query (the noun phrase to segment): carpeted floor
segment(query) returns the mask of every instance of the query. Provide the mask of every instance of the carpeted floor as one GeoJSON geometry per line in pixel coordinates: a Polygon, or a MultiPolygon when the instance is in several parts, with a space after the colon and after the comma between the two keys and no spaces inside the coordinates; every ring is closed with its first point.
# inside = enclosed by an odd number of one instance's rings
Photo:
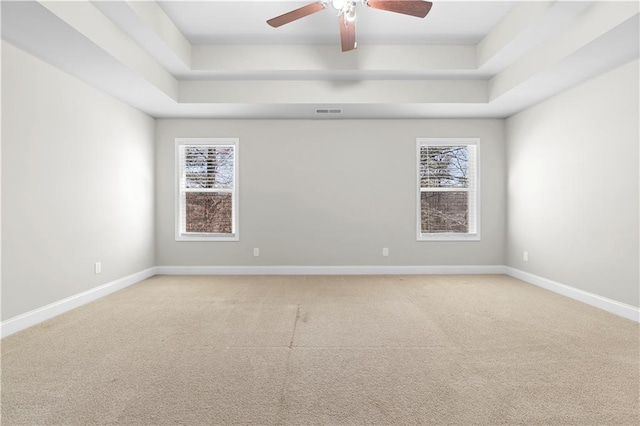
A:
{"type": "Polygon", "coordinates": [[[435,424],[640,425],[639,328],[637,324],[505,276],[276,276],[186,277],[158,276],[2,340],[2,425],[81,424],[237,424],[334,425],[369,424],[388,425],[435,424]]]}

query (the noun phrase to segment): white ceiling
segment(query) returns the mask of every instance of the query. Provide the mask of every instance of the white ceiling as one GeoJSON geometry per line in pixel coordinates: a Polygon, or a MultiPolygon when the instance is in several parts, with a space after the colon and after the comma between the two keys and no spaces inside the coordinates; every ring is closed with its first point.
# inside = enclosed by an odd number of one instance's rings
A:
{"type": "Polygon", "coordinates": [[[3,39],[111,95],[156,117],[261,118],[329,118],[315,114],[316,108],[342,107],[340,118],[506,117],[572,86],[639,57],[639,2],[633,1],[482,2],[436,1],[425,20],[358,6],[358,50],[345,53],[340,52],[337,18],[327,9],[277,29],[267,26],[266,20],[308,3],[297,1],[239,1],[157,2],[150,1],[2,2],[2,35],[3,39]]]}
{"type": "MultiPolygon", "coordinates": [[[[334,11],[330,8],[276,29],[266,24],[266,20],[311,3],[311,1],[163,1],[158,4],[192,44],[335,44],[339,39],[338,20],[334,11]]],[[[515,2],[510,1],[480,2],[442,1],[435,4],[425,19],[372,9],[359,4],[357,8],[357,31],[359,44],[477,44],[509,11],[515,2]]]]}

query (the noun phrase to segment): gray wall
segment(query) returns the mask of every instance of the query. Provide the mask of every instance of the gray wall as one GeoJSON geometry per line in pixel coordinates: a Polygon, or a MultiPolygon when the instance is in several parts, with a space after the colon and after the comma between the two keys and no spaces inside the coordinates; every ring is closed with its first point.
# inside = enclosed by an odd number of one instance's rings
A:
{"type": "Polygon", "coordinates": [[[638,125],[639,109],[638,60],[585,83],[508,119],[506,125],[508,177],[508,222],[507,265],[633,306],[640,306],[639,297],[639,132],[638,125]],[[523,261],[523,251],[529,251],[529,262],[523,261]]]}
{"type": "Polygon", "coordinates": [[[504,262],[505,194],[505,173],[503,131],[503,120],[405,120],[383,121],[364,120],[288,121],[159,119],[156,126],[156,182],[157,264],[163,266],[203,265],[299,265],[322,266],[345,265],[500,265],[504,262]],[[481,137],[482,199],[481,230],[483,239],[478,242],[416,242],[416,137],[481,137]],[[174,141],[176,137],[240,137],[240,166],[239,242],[178,242],[174,240],[175,200],[174,141]],[[252,247],[260,247],[260,257],[252,257],[252,247]],[[382,247],[389,247],[390,257],[382,257],[382,247]]]}
{"type": "Polygon", "coordinates": [[[2,319],[7,319],[147,268],[154,266],[154,119],[98,91],[3,41],[2,52],[2,319]],[[94,275],[95,261],[102,261],[102,274],[94,275]]]}
{"type": "Polygon", "coordinates": [[[632,305],[639,306],[638,60],[599,77],[506,120],[500,120],[322,120],[318,121],[194,120],[154,120],[4,42],[2,46],[2,319],[9,318],[153,266],[309,265],[500,265],[506,261],[509,266],[632,305]],[[174,237],[174,139],[178,137],[240,137],[240,242],[175,242],[174,237]],[[416,137],[481,137],[481,242],[416,242],[416,137]],[[100,259],[104,273],[94,276],[93,264],[100,259]],[[381,257],[381,247],[390,247],[390,257],[381,257]],[[261,248],[261,257],[252,257],[252,247],[261,248]],[[524,250],[529,251],[529,263],[521,259],[524,250]]]}

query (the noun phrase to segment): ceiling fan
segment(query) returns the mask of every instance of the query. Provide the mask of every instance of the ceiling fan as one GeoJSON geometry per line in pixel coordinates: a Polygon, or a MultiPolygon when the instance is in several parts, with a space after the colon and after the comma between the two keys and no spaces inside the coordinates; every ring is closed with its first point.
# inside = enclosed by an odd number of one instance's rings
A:
{"type": "Polygon", "coordinates": [[[271,19],[266,22],[270,25],[275,28],[302,18],[325,9],[329,6],[334,9],[337,13],[339,20],[342,50],[344,52],[352,50],[357,47],[356,36],[356,7],[359,2],[371,8],[382,10],[423,18],[428,14],[432,6],[431,1],[417,0],[321,0],[302,7],[271,19]]]}

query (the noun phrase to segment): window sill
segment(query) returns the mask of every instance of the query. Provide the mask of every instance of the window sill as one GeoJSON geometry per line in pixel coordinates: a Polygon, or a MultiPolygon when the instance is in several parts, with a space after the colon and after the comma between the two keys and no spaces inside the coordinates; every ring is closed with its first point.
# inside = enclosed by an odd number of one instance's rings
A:
{"type": "Polygon", "coordinates": [[[235,235],[222,236],[214,235],[209,236],[205,234],[197,234],[193,235],[177,235],[174,240],[179,242],[192,241],[198,241],[203,242],[201,241],[214,242],[228,242],[239,241],[239,238],[237,234],[235,235]]]}
{"type": "Polygon", "coordinates": [[[421,234],[417,236],[417,241],[450,241],[454,242],[469,241],[480,241],[480,234],[421,234]]]}

